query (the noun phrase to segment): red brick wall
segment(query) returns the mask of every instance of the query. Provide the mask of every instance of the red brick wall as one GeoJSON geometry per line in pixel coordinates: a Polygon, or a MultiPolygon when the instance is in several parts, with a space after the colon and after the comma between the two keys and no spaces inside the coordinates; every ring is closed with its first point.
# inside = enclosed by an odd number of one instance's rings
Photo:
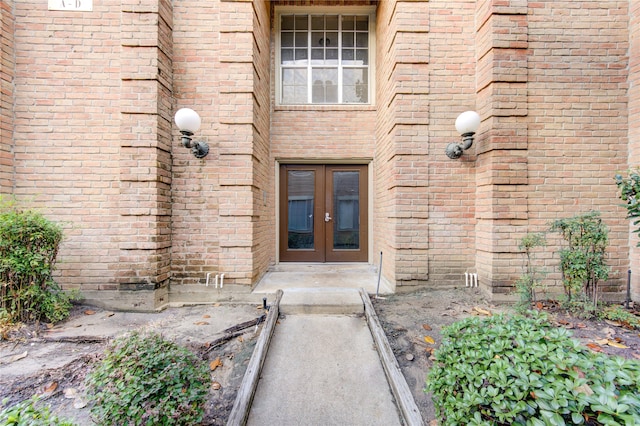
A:
{"type": "MultiPolygon", "coordinates": [[[[628,6],[634,2],[620,1],[577,2],[557,1],[529,3],[528,18],[529,47],[528,64],[528,148],[527,152],[529,180],[528,195],[528,231],[533,232],[547,229],[550,221],[590,210],[600,211],[609,229],[610,240],[608,262],[613,268],[611,283],[615,285],[626,283],[629,241],[628,224],[625,219],[625,211],[621,208],[613,178],[618,171],[626,169],[628,152],[628,79],[629,53],[628,6]]],[[[557,239],[550,239],[551,246],[546,250],[547,265],[557,279],[557,239]]]]}
{"type": "Polygon", "coordinates": [[[423,285],[435,286],[460,283],[465,271],[474,271],[474,218],[475,170],[473,153],[468,153],[459,161],[448,160],[444,151],[449,142],[460,141],[453,125],[457,115],[466,110],[475,109],[475,76],[473,39],[474,1],[440,1],[420,2],[398,1],[381,3],[378,9],[378,109],[376,164],[376,240],[385,254],[385,276],[400,286],[413,287],[423,285]]]}
{"type": "MultiPolygon", "coordinates": [[[[58,279],[66,287],[82,287],[83,291],[145,288],[156,289],[155,305],[166,302],[167,283],[200,290],[207,273],[224,274],[226,282],[247,291],[275,260],[276,161],[370,161],[373,179],[373,263],[383,251],[385,276],[401,288],[462,284],[465,271],[479,271],[481,286],[500,295],[510,290],[523,265],[517,245],[524,233],[547,230],[550,220],[593,209],[600,210],[611,232],[609,263],[614,267],[613,286],[624,283],[630,257],[638,292],[638,250],[629,250],[629,226],[617,197],[613,174],[639,162],[640,105],[638,57],[627,55],[639,46],[639,8],[635,2],[483,0],[277,2],[284,5],[376,5],[376,106],[278,107],[274,103],[272,2],[257,0],[204,1],[200,0],[95,0],[92,12],[47,11],[45,2],[0,0],[2,19],[0,192],[13,192],[21,201],[43,208],[48,216],[63,223],[67,236],[60,253],[58,279]],[[195,137],[210,144],[210,154],[200,161],[181,145],[172,118],[179,107],[192,107],[202,116],[202,128],[195,137]],[[446,158],[445,145],[459,139],[453,124],[458,113],[475,108],[483,119],[474,146],[457,161],[446,158]]],[[[557,280],[557,238],[543,256],[552,278],[557,280]]]]}
{"type": "MultiPolygon", "coordinates": [[[[477,142],[459,160],[451,160],[445,154],[445,147],[452,142],[461,142],[454,125],[457,115],[468,110],[478,110],[476,90],[476,49],[474,41],[475,1],[430,1],[429,62],[429,85],[430,111],[428,147],[429,163],[429,192],[430,196],[429,223],[429,285],[459,285],[464,282],[464,272],[476,272],[475,250],[476,238],[476,156],[477,142]]],[[[483,131],[486,124],[482,123],[479,132],[483,131]]]]}
{"type": "Polygon", "coordinates": [[[13,185],[13,97],[14,93],[13,88],[13,82],[15,66],[13,0],[1,0],[0,5],[0,108],[0,194],[11,194],[13,185]]]}
{"type": "Polygon", "coordinates": [[[27,0],[14,2],[15,18],[15,44],[14,133],[15,195],[20,200],[40,207],[47,216],[62,223],[66,231],[58,262],[59,281],[66,287],[81,287],[88,290],[117,288],[116,272],[120,259],[119,241],[123,238],[119,201],[120,191],[119,184],[121,168],[120,147],[121,52],[120,13],[121,1],[94,1],[94,12],[64,12],[47,10],[47,2],[27,0]]]}
{"type": "Polygon", "coordinates": [[[522,271],[517,267],[521,262],[521,254],[517,251],[520,240],[527,232],[528,209],[527,205],[528,185],[527,161],[528,137],[528,56],[529,52],[527,3],[519,0],[505,1],[486,0],[476,4],[475,34],[477,108],[484,122],[479,133],[476,149],[476,263],[480,282],[483,288],[495,294],[510,293],[514,281],[522,271]]]}
{"type": "MultiPolygon", "coordinates": [[[[640,2],[634,1],[629,3],[629,52],[636,52],[629,56],[629,72],[628,85],[629,89],[628,122],[629,157],[628,161],[629,167],[634,168],[640,167],[640,55],[636,53],[640,51],[640,2]]],[[[630,263],[632,271],[633,295],[633,300],[640,300],[640,249],[635,246],[639,242],[638,234],[631,234],[630,239],[629,246],[631,246],[630,255],[630,263]]]]}

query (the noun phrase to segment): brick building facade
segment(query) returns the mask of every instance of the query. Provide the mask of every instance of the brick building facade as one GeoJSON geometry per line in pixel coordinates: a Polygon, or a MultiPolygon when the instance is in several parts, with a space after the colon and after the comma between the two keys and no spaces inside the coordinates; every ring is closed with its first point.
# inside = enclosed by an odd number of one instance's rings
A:
{"type": "MultiPolygon", "coordinates": [[[[248,293],[273,264],[290,261],[354,261],[375,264],[383,252],[382,274],[397,291],[462,284],[465,272],[478,272],[480,287],[497,299],[507,297],[523,267],[518,242],[526,233],[544,231],[552,220],[591,210],[600,210],[611,234],[607,260],[613,271],[606,290],[623,292],[628,268],[632,269],[634,299],[640,299],[640,255],[613,182],[615,173],[640,164],[640,1],[413,0],[70,0],[0,0],[2,41],[0,121],[0,193],[11,194],[64,225],[66,237],[59,255],[57,279],[66,288],[79,288],[89,301],[122,308],[155,309],[169,302],[206,302],[248,293]],[[182,106],[196,110],[203,122],[194,138],[209,144],[210,154],[199,160],[182,146],[173,116],[182,106]],[[445,146],[460,139],[453,125],[458,113],[475,109],[482,119],[472,147],[457,161],[445,156],[445,146]],[[304,248],[311,231],[323,251],[313,258],[299,257],[292,244],[304,248]],[[207,275],[225,275],[225,292],[212,291],[203,285],[207,275]],[[295,184],[311,174],[317,179],[313,201],[295,184]],[[359,183],[340,192],[333,187],[357,177],[359,183]],[[349,249],[332,253],[331,244],[342,244],[349,249]],[[324,228],[323,212],[335,216],[324,228]],[[357,259],[343,254],[359,250],[357,259]]],[[[557,239],[541,257],[551,271],[557,271],[557,239]]]]}

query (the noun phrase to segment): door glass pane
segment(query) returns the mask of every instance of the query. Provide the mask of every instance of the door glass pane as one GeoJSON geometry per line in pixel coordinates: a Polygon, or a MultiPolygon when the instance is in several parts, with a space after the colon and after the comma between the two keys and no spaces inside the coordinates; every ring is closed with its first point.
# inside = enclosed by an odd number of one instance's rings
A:
{"type": "Polygon", "coordinates": [[[288,225],[288,249],[314,249],[314,198],[315,176],[314,171],[288,171],[288,225]]]}
{"type": "Polygon", "coordinates": [[[333,233],[334,237],[333,246],[334,249],[360,249],[360,233],[359,210],[360,195],[359,194],[359,171],[335,171],[333,174],[333,194],[334,216],[335,216],[333,233]]]}

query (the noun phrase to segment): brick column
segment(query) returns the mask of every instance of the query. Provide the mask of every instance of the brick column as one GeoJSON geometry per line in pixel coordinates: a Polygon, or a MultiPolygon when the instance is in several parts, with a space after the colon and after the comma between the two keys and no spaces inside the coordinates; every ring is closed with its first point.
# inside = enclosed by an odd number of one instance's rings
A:
{"type": "Polygon", "coordinates": [[[378,108],[377,151],[375,163],[376,200],[378,215],[376,222],[381,224],[376,233],[376,247],[384,252],[385,276],[397,285],[417,285],[428,280],[428,241],[429,187],[427,151],[429,112],[429,36],[429,6],[428,2],[399,1],[380,4],[378,11],[380,17],[378,21],[386,24],[379,29],[378,54],[381,59],[378,71],[378,108]]]}
{"type": "Polygon", "coordinates": [[[15,63],[14,44],[14,25],[13,4],[13,0],[0,0],[0,118],[0,194],[12,194],[13,182],[13,96],[15,63]]]}
{"type": "Polygon", "coordinates": [[[527,193],[528,176],[527,163],[527,83],[528,79],[527,60],[528,37],[527,10],[527,0],[486,0],[477,2],[476,11],[477,97],[478,111],[483,120],[482,133],[477,136],[476,243],[476,264],[481,285],[496,298],[512,290],[512,284],[520,273],[521,256],[517,251],[519,240],[526,234],[528,214],[527,193]]]}
{"type": "Polygon", "coordinates": [[[153,300],[148,296],[140,301],[134,301],[134,306],[155,308],[167,302],[167,286],[169,281],[171,236],[170,220],[171,214],[170,188],[171,184],[172,58],[172,8],[170,0],[122,0],[121,27],[122,52],[121,57],[121,93],[120,198],[121,230],[119,238],[120,258],[118,278],[121,291],[136,290],[154,291],[153,300]]]}
{"type": "Polygon", "coordinates": [[[220,244],[219,269],[231,283],[242,285],[252,285],[261,271],[265,270],[269,259],[265,257],[268,241],[264,236],[265,229],[260,224],[266,213],[263,203],[263,193],[266,189],[269,172],[268,156],[269,128],[269,12],[267,3],[249,0],[223,0],[220,5],[220,46],[219,141],[219,232],[220,244]]]}

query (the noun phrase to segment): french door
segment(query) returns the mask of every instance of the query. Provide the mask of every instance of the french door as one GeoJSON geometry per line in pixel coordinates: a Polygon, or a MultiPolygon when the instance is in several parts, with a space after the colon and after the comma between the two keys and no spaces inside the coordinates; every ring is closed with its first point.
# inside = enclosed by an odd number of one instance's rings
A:
{"type": "Polygon", "coordinates": [[[282,165],[280,169],[280,262],[366,262],[368,253],[367,246],[368,213],[367,166],[363,165],[282,165]]]}

